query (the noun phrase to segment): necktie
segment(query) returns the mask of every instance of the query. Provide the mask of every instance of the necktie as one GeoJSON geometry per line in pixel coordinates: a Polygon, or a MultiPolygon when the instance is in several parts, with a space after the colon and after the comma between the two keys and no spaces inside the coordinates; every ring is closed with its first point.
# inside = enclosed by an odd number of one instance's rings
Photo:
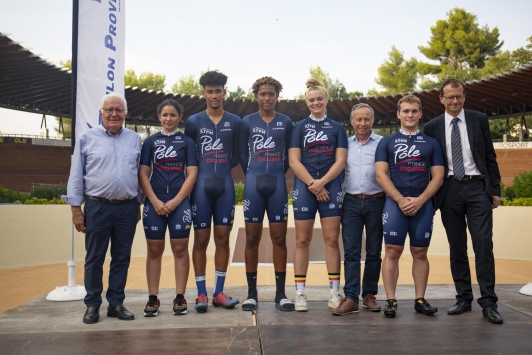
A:
{"type": "Polygon", "coordinates": [[[462,180],[465,175],[465,170],[463,160],[463,155],[462,151],[460,131],[457,123],[459,119],[455,116],[452,120],[451,145],[452,160],[454,177],[459,180],[462,180]]]}

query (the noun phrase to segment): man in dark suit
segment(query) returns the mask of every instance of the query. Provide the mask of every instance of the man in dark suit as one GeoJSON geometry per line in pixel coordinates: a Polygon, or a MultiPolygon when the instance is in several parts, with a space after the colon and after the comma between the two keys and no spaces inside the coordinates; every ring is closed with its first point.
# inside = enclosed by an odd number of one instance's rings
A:
{"type": "Polygon", "coordinates": [[[466,227],[468,226],[474,249],[477,278],[481,293],[478,303],[483,309],[483,316],[493,323],[503,323],[503,319],[497,309],[497,297],[494,290],[495,282],[495,271],[492,236],[492,228],[493,222],[492,209],[497,208],[500,202],[500,174],[490,133],[487,115],[482,113],[463,109],[466,96],[464,84],[456,79],[447,79],[440,88],[440,101],[445,107],[445,113],[425,125],[424,133],[438,140],[442,147],[445,157],[445,173],[446,179],[434,198],[434,209],[441,209],[442,222],[445,228],[450,247],[450,258],[451,270],[457,293],[456,302],[447,312],[451,315],[457,315],[470,310],[473,297],[467,249],[467,238],[466,227]]]}

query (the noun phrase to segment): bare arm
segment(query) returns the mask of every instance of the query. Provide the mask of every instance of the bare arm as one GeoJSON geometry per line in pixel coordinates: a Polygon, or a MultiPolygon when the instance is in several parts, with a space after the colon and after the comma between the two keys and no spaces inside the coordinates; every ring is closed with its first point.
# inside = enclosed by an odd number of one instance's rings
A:
{"type": "Polygon", "coordinates": [[[170,212],[174,210],[187,196],[189,196],[195,184],[197,178],[198,172],[198,166],[188,166],[186,169],[186,174],[187,176],[181,188],[175,197],[164,204],[166,208],[170,209],[170,212]]]}
{"type": "Polygon", "coordinates": [[[419,210],[428,200],[432,198],[443,184],[444,174],[444,166],[431,166],[431,180],[421,195],[417,197],[412,197],[408,198],[408,202],[401,208],[406,215],[415,215],[419,210]]]}
{"type": "Polygon", "coordinates": [[[347,149],[343,148],[337,148],[335,157],[336,161],[325,175],[318,180],[313,180],[308,184],[309,190],[315,194],[319,193],[323,188],[326,184],[338,177],[346,165],[347,159],[347,149]]]}
{"type": "Polygon", "coordinates": [[[290,148],[288,153],[289,155],[289,163],[290,167],[294,172],[297,177],[307,185],[313,180],[312,176],[308,172],[304,165],[300,162],[301,156],[301,148],[290,148]]]}
{"type": "Polygon", "coordinates": [[[163,202],[158,199],[154,192],[150,182],[149,178],[151,174],[151,167],[144,165],[140,165],[138,173],[139,178],[139,182],[144,193],[154,207],[157,214],[160,215],[165,215],[170,213],[171,211],[167,208],[163,202]]]}

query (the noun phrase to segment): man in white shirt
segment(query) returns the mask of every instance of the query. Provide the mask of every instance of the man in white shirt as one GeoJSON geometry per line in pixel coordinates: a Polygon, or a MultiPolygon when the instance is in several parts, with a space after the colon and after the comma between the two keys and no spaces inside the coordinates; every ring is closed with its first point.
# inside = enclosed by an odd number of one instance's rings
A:
{"type": "Polygon", "coordinates": [[[490,322],[499,324],[504,322],[497,309],[497,297],[494,290],[495,282],[495,271],[492,236],[492,228],[493,224],[492,209],[497,208],[500,202],[500,174],[489,128],[488,117],[482,113],[463,109],[466,95],[464,84],[456,79],[448,79],[442,85],[440,91],[440,100],[445,108],[445,113],[425,125],[424,133],[438,140],[443,149],[445,166],[445,182],[434,198],[434,209],[440,208],[442,219],[450,246],[450,255],[451,269],[457,293],[456,298],[457,302],[448,311],[448,315],[457,315],[470,310],[473,297],[467,249],[467,226],[471,235],[475,257],[476,272],[481,295],[477,302],[483,309],[483,315],[490,322]]]}

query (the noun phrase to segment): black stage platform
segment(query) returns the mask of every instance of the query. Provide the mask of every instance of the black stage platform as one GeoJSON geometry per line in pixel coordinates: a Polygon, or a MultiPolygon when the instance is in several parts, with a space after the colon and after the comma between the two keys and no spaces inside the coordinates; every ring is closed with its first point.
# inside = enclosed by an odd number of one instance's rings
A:
{"type": "MultiPolygon", "coordinates": [[[[483,318],[479,305],[473,304],[473,311],[457,316],[450,316],[445,312],[455,301],[449,297],[448,286],[431,286],[430,294],[440,294],[447,299],[429,299],[432,305],[439,308],[439,312],[431,317],[415,313],[413,309],[413,301],[405,297],[398,302],[398,316],[391,320],[378,313],[371,313],[361,309],[360,313],[346,316],[332,316],[326,302],[309,301],[309,312],[280,312],[273,304],[262,299],[273,290],[265,290],[256,315],[236,309],[228,310],[211,307],[206,314],[197,314],[192,309],[189,315],[177,317],[164,309],[159,317],[149,319],[141,316],[146,291],[128,291],[126,304],[137,316],[136,321],[128,322],[107,318],[102,307],[100,323],[85,326],[81,321],[84,307],[82,302],[53,303],[47,301],[42,297],[16,308],[0,314],[0,354],[241,354],[449,354],[532,354],[532,298],[518,294],[519,285],[504,285],[497,288],[501,298],[499,309],[505,320],[503,325],[490,324],[483,318]]],[[[165,309],[170,307],[171,289],[162,292],[165,309]]],[[[413,286],[401,286],[401,294],[413,293],[413,286]]],[[[238,297],[245,289],[238,287],[228,291],[238,297]]],[[[313,293],[313,287],[308,287],[308,294],[313,293]]]]}

